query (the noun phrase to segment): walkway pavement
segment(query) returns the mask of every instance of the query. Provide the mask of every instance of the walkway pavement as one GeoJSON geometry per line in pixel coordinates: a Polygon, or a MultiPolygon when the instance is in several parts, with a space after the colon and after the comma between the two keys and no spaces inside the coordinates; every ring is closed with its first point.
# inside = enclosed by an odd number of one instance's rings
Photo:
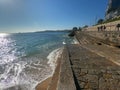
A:
{"type": "Polygon", "coordinates": [[[71,65],[73,72],[75,80],[75,85],[76,83],[77,90],[120,90],[120,66],[119,66],[111,61],[105,57],[103,55],[103,57],[99,55],[94,52],[92,52],[89,50],[79,45],[70,45],[68,46],[70,61],[71,61],[71,65]]]}
{"type": "MultiPolygon", "coordinates": [[[[114,43],[110,42],[107,42],[103,40],[95,38],[84,33],[77,33],[76,36],[79,42],[79,44],[71,45],[66,45],[64,48],[63,53],[58,61],[59,63],[53,76],[50,86],[51,87],[55,86],[56,87],[54,90],[120,90],[120,48],[115,47],[114,43]],[[57,76],[57,80],[56,78],[57,76]],[[114,46],[111,46],[112,45],[114,46]]],[[[51,89],[49,88],[48,90],[53,90],[51,89]]]]}

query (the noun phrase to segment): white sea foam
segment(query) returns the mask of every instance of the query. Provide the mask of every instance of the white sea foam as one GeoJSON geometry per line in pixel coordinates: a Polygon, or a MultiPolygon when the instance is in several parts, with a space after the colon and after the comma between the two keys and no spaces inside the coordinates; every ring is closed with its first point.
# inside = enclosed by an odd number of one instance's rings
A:
{"type": "Polygon", "coordinates": [[[6,66],[5,69],[4,73],[0,75],[0,82],[1,80],[0,85],[0,90],[2,90],[6,88],[8,88],[12,86],[18,85],[19,83],[19,78],[21,71],[22,73],[23,68],[25,68],[25,64],[27,63],[20,61],[22,62],[16,63],[11,63],[6,66]]]}
{"type": "Polygon", "coordinates": [[[64,41],[63,44],[66,44],[64,41]]]}
{"type": "Polygon", "coordinates": [[[74,37],[72,44],[79,44],[79,41],[74,37]]]}
{"type": "MultiPolygon", "coordinates": [[[[35,90],[35,86],[36,86],[40,83],[53,75],[53,73],[57,64],[57,60],[60,56],[62,54],[63,51],[63,48],[59,48],[52,51],[49,55],[47,56],[48,62],[47,63],[48,65],[50,65],[47,67],[43,69],[40,69],[44,71],[41,72],[41,76],[39,77],[40,80],[39,81],[36,81],[36,83],[34,83],[32,86],[33,86],[31,90],[35,90]],[[49,66],[51,66],[49,67],[49,66]]],[[[35,65],[38,65],[38,64],[35,64],[35,65]]],[[[37,77],[37,76],[36,76],[37,77]]]]}
{"type": "Polygon", "coordinates": [[[0,75],[0,82],[1,80],[0,85],[0,90],[5,90],[3,89],[8,90],[13,90],[11,89],[16,90],[20,90],[18,89],[25,90],[35,90],[35,87],[38,83],[39,82],[35,80],[34,81],[33,76],[30,76],[28,75],[23,71],[27,63],[28,62],[19,61],[21,62],[16,63],[12,63],[6,66],[6,68],[3,74],[0,75]]]}
{"type": "Polygon", "coordinates": [[[48,63],[51,67],[54,73],[54,70],[56,66],[57,62],[56,64],[58,58],[60,57],[63,51],[63,48],[59,48],[57,49],[56,49],[49,54],[47,58],[49,60],[48,63]]]}
{"type": "MultiPolygon", "coordinates": [[[[35,44],[36,46],[36,42],[33,41],[37,39],[40,43],[42,40],[38,40],[39,38],[35,38],[32,42],[30,37],[25,37],[21,36],[23,34],[20,34],[14,37],[18,37],[20,36],[20,38],[15,39],[16,40],[18,39],[18,41],[14,41],[14,39],[11,38],[7,38],[3,35],[0,39],[0,71],[1,69],[0,76],[0,90],[20,90],[18,89],[25,90],[35,90],[35,86],[39,83],[43,81],[49,77],[53,75],[53,73],[57,64],[56,65],[57,60],[60,56],[62,54],[63,48],[60,48],[53,51],[48,55],[48,52],[52,51],[50,50],[59,46],[60,47],[58,42],[60,42],[62,44],[61,40],[57,42],[57,41],[49,43],[49,42],[44,44],[43,46],[38,44],[41,44],[39,43],[37,43],[36,49],[38,52],[40,49],[40,54],[38,53],[30,54],[26,52],[30,49],[34,51],[34,47],[30,45],[33,44],[35,44]],[[32,48],[28,48],[29,46],[33,47],[32,48]],[[11,89],[11,87],[13,88],[14,86],[14,89],[11,89]],[[24,41],[23,37],[24,38],[26,39],[24,41]],[[47,56],[48,62],[46,59],[47,56]],[[26,40],[30,40],[29,42],[26,40]],[[46,52],[45,50],[49,50],[47,51],[46,52]],[[27,48],[29,49],[27,51],[27,48]],[[43,51],[41,50],[45,51],[44,53],[43,51]],[[29,56],[27,56],[24,55],[28,55],[29,56]],[[53,46],[56,45],[55,47],[53,46]],[[32,43],[30,44],[28,43],[32,43]],[[40,47],[42,46],[42,48],[40,47]],[[21,49],[22,47],[22,51],[21,49]],[[26,51],[24,51],[25,49],[26,51]],[[2,65],[2,69],[1,67],[2,65]],[[28,47],[27,46],[28,44],[28,47]],[[18,60],[19,59],[21,60],[18,60]]],[[[63,40],[65,44],[67,41],[63,40]]],[[[32,38],[34,36],[33,34],[32,38]]],[[[44,37],[43,40],[43,42],[44,41],[44,37]]],[[[45,40],[47,42],[46,39],[45,40]]],[[[51,39],[50,40],[51,42],[51,39]]]]}

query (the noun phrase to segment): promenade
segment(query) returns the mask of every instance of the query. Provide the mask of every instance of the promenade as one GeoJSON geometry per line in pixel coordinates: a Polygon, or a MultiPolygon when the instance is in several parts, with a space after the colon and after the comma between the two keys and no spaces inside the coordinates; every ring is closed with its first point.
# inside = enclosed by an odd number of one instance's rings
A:
{"type": "MultiPolygon", "coordinates": [[[[108,56],[105,57],[105,55],[100,55],[94,51],[92,48],[92,52],[90,49],[83,47],[79,45],[69,45],[68,47],[70,60],[71,64],[71,67],[73,71],[75,82],[76,88],[76,90],[119,90],[120,88],[120,66],[113,62],[109,59],[107,58],[108,56]]],[[[95,50],[95,47],[94,48],[95,50]]]]}
{"type": "Polygon", "coordinates": [[[63,52],[63,53],[59,59],[58,62],[59,63],[54,74],[47,90],[120,90],[120,48],[115,46],[116,44],[113,43],[108,41],[109,42],[104,42],[104,39],[101,43],[101,39],[97,39],[85,33],[87,32],[77,32],[75,36],[79,42],[79,44],[65,45],[63,52]],[[55,87],[54,89],[52,88],[55,87]],[[57,76],[57,80],[56,78],[57,76]],[[110,43],[112,44],[109,44],[110,43]]]}

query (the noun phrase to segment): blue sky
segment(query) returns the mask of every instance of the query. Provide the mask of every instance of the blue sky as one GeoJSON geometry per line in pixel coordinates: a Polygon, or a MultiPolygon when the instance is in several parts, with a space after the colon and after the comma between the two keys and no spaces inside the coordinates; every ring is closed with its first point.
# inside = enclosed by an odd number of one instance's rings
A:
{"type": "Polygon", "coordinates": [[[107,7],[108,0],[0,0],[0,32],[23,32],[47,30],[57,30],[66,29],[70,29],[75,26],[93,25],[96,21],[96,20],[100,18],[104,18],[105,14],[105,11],[107,7]]]}

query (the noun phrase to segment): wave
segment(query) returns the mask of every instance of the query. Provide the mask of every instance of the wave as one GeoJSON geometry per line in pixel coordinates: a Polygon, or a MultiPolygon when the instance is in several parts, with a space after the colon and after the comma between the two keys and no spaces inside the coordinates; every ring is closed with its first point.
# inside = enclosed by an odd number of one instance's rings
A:
{"type": "Polygon", "coordinates": [[[57,64],[57,59],[59,58],[63,51],[63,47],[62,48],[58,48],[64,45],[62,43],[62,42],[67,43],[71,43],[72,39],[69,40],[69,39],[66,34],[66,33],[62,32],[64,33],[53,32],[55,33],[46,32],[47,33],[30,33],[22,34],[24,33],[18,34],[14,34],[10,36],[7,38],[2,38],[0,41],[1,44],[0,45],[1,49],[0,50],[2,51],[0,54],[0,90],[35,90],[35,86],[39,83],[52,76],[54,72],[55,68],[57,64]],[[56,49],[57,48],[59,49],[56,49]]]}
{"type": "Polygon", "coordinates": [[[70,44],[79,44],[79,42],[74,36],[73,42],[70,44]]]}
{"type": "Polygon", "coordinates": [[[20,80],[19,77],[22,71],[25,67],[26,62],[25,64],[25,62],[20,62],[18,63],[10,63],[4,67],[5,69],[4,73],[0,75],[0,90],[3,90],[5,89],[8,90],[6,89],[15,85],[18,85],[20,80]]]}
{"type": "Polygon", "coordinates": [[[48,63],[52,69],[54,73],[55,67],[56,67],[58,58],[60,57],[63,51],[63,48],[59,48],[54,50],[48,55],[47,59],[49,60],[48,63]]]}
{"type": "MultiPolygon", "coordinates": [[[[53,50],[47,57],[48,60],[42,60],[44,61],[42,64],[42,61],[34,61],[29,63],[25,61],[20,61],[16,63],[12,63],[6,66],[6,68],[4,72],[0,77],[0,82],[1,80],[0,86],[0,90],[20,90],[18,89],[25,90],[35,90],[35,86],[36,86],[43,81],[48,78],[52,76],[54,72],[55,68],[57,64],[57,60],[61,55],[63,51],[63,48],[60,48],[53,50]],[[47,61],[46,63],[45,65],[45,61],[47,61]]],[[[29,59],[31,58],[26,58],[29,59]]],[[[34,58],[35,60],[35,57],[34,58]]]]}

